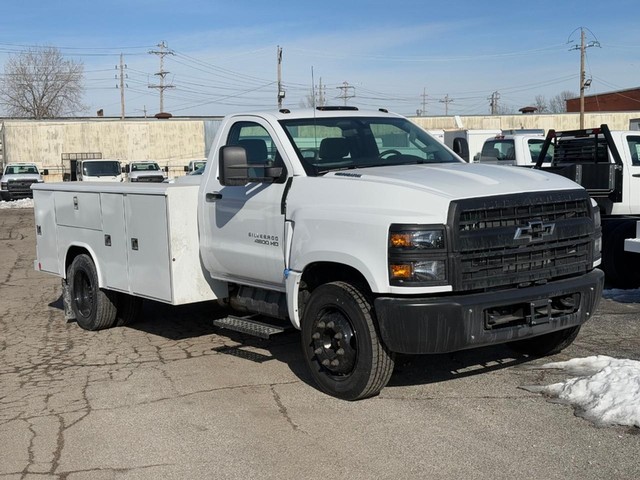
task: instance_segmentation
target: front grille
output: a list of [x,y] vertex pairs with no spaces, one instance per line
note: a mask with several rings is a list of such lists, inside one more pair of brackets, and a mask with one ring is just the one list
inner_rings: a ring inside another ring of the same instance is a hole
[[36,180],[10,180],[7,185],[7,189],[12,199],[31,198],[33,195],[31,189],[31,185],[38,182]]
[[558,192],[525,194],[454,201],[450,211],[451,241],[453,281],[455,290],[475,290],[540,283],[553,279],[587,272],[591,269],[593,256],[592,245],[595,232],[589,198],[584,191]]
[[164,177],[161,175],[157,176],[144,176],[138,177],[138,182],[150,182],[159,183],[164,181]]

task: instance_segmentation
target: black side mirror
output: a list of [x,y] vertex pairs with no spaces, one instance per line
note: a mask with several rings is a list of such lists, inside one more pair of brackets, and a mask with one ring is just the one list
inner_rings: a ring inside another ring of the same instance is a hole
[[219,179],[221,184],[227,186],[241,186],[248,183],[248,168],[246,151],[244,147],[236,146],[222,146],[219,152]]
[[166,174],[167,172],[168,174],[169,168],[168,164],[167,166],[164,166],[163,170]]
[[457,154],[463,159],[468,162],[470,161],[469,148],[468,144],[466,139],[458,137],[459,138],[454,138],[453,143],[453,151]]
[[42,172],[42,175],[46,175],[45,176],[49,175],[48,169],[44,169]]
[[125,165],[125,167],[123,167],[123,173],[130,173],[130,165],[126,164],[128,165]]

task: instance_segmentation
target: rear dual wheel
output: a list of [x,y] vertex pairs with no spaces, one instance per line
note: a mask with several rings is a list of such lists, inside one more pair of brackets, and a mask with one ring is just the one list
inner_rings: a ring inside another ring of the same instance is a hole
[[302,322],[302,332],[301,337],[303,353],[307,365],[315,381],[321,390],[333,396],[347,400],[357,400],[377,395],[388,382],[393,371],[394,363],[393,353],[384,346],[377,332],[371,302],[361,289],[344,282],[333,282],[317,287],[312,293],[305,306]]
[[97,270],[93,261],[89,255],[81,254],[74,258],[67,270],[67,282],[69,286],[71,308],[78,325],[83,329],[92,331],[104,329],[116,326],[123,326],[132,322],[140,314],[142,303],[141,298],[100,288],[98,278]]

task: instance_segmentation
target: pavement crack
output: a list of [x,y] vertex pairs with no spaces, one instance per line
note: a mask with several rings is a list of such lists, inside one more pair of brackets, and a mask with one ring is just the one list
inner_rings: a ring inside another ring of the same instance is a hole
[[291,426],[294,431],[299,431],[307,433],[300,429],[300,428],[292,419],[288,412],[288,410],[282,401],[282,400],[275,388],[277,384],[271,384],[270,389],[277,407],[280,413],[285,419],[290,426]]

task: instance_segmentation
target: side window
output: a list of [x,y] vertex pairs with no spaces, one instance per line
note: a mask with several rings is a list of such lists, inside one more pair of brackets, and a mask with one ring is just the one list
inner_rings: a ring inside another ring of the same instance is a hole
[[627,139],[628,146],[629,148],[633,166],[640,166],[640,136],[628,136]]
[[[527,141],[532,163],[536,163],[543,146],[544,140],[531,139]],[[543,161],[545,163],[551,162],[553,155],[553,151],[554,147],[551,143],[548,148],[547,152]]]
[[258,179],[265,177],[265,169],[274,166],[283,168],[283,173],[279,180],[286,179],[286,171],[284,163],[271,136],[263,126],[254,122],[238,122],[231,127],[227,141],[227,145],[235,145],[244,147],[247,155],[247,162],[249,166],[249,177]]

